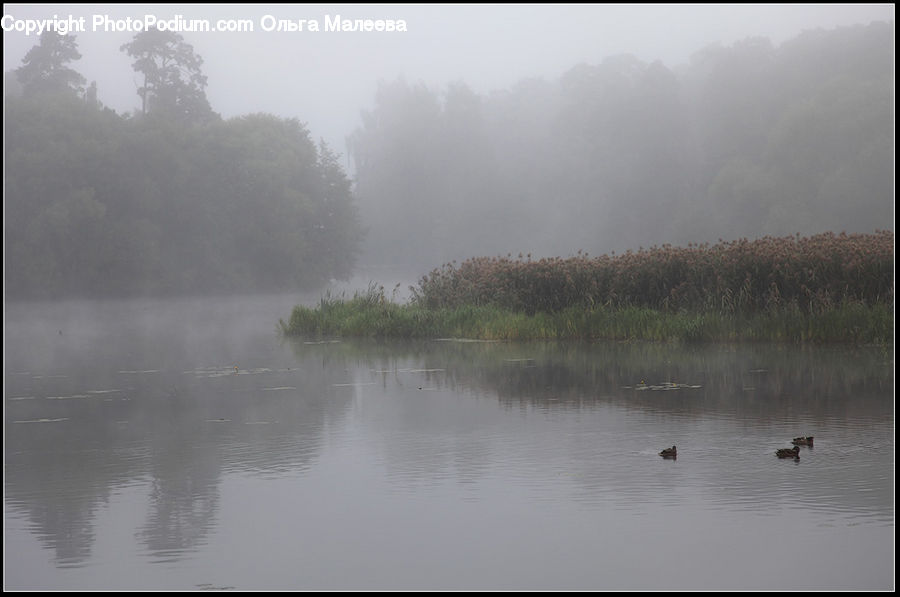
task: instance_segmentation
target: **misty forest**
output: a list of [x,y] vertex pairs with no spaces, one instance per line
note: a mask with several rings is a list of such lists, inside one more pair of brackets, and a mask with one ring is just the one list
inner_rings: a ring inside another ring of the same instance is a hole
[[[894,129],[894,28],[892,7],[682,6],[547,6],[341,7],[363,28],[371,16],[417,20],[417,32],[290,30],[331,6],[232,5],[109,9],[116,22],[137,23],[137,11],[159,10],[165,21],[284,22],[285,30],[203,33],[196,29],[119,29],[99,37],[58,34],[66,16],[23,5],[3,18],[9,58],[4,76],[4,587],[13,590],[288,591],[891,590],[895,581]],[[787,36],[797,23],[854,22],[870,12],[881,20]],[[662,44],[683,63],[600,52],[623,44],[654,57]],[[57,30],[12,39],[28,23]],[[697,38],[730,40],[721,45],[682,47]],[[758,27],[776,37],[733,40]],[[75,7],[69,21],[102,9]],[[648,35],[663,28],[677,44]]]
[[120,115],[102,105],[94,85],[88,86],[71,64],[80,57],[74,37],[45,33],[6,87],[6,195],[7,291],[10,296],[91,296],[242,292],[308,288],[350,275],[361,235],[350,183],[335,154],[323,143],[315,144],[301,122],[259,113],[223,121],[206,99],[202,60],[178,34],[150,30],[121,48],[132,57],[140,80],[141,109],[134,115]]
[[529,79],[486,95],[475,93],[461,80],[436,90],[404,79],[380,82],[374,101],[346,142],[353,173],[345,171],[340,153],[313,139],[302,121],[258,113],[223,120],[206,97],[202,58],[179,34],[147,31],[120,48],[132,59],[140,107],[128,115],[103,107],[102,92],[79,75],[76,37],[44,34],[16,71],[5,74],[5,177],[6,292],[9,298],[194,294],[314,289],[368,267],[387,267],[413,278],[453,260],[524,254],[534,259],[627,252],[649,247],[840,232],[869,234],[893,228],[894,106],[894,22],[806,32],[778,47],[761,37],[697,50],[688,64],[676,68],[623,55],[573,67],[555,80]]

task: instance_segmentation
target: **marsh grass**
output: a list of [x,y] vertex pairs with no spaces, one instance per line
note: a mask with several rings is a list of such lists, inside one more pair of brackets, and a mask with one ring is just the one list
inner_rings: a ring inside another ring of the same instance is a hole
[[529,257],[481,257],[444,265],[422,277],[416,288],[411,288],[414,303],[433,308],[493,304],[524,313],[557,312],[573,306],[590,309],[598,305],[617,308],[646,307],[668,313],[688,312],[724,312],[730,314],[759,312],[796,306],[808,313],[849,301],[869,304],[893,303],[894,235],[890,230],[869,234],[821,234],[809,237],[762,238],[676,248],[668,245],[623,254],[591,257],[581,253],[574,257],[533,260]]
[[317,308],[295,307],[288,322],[280,325],[287,335],[419,338],[455,337],[490,340],[579,339],[648,340],[695,342],[756,340],[798,343],[839,342],[893,344],[893,232],[883,231],[868,235],[824,234],[811,237],[764,238],[752,242],[744,240],[676,249],[668,246],[616,256],[541,259],[475,258],[458,265],[450,264],[423,277],[407,305],[386,298],[383,287],[373,285],[349,299],[326,294]]
[[284,334],[314,337],[421,338],[453,337],[492,340],[585,339],[642,340],[696,342],[727,341],[770,341],[800,343],[850,342],[860,344],[887,344],[893,342],[893,310],[885,305],[868,306],[850,303],[835,306],[819,313],[807,313],[798,308],[785,308],[749,315],[680,312],[668,313],[644,307],[600,308],[586,309],[573,307],[553,313],[538,312],[532,315],[495,306],[463,306],[452,308],[428,309],[415,304],[400,305],[389,301],[371,301],[361,296],[346,300],[325,300],[316,308],[295,306],[288,323],[281,321]]

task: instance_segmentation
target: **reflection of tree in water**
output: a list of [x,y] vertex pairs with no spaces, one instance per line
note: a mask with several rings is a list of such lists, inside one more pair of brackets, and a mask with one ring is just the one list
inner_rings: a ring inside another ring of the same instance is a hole
[[33,533],[46,548],[53,551],[58,565],[76,565],[90,558],[95,536],[93,524],[97,512],[107,504],[113,488],[126,482],[130,474],[116,455],[108,455],[103,448],[110,439],[105,429],[89,417],[78,419],[76,412],[84,409],[84,405],[69,404],[75,401],[57,401],[55,417],[62,420],[47,423],[17,424],[16,420],[34,420],[42,417],[31,404],[22,409],[7,408],[5,432],[5,504],[11,511],[25,513]]
[[[56,563],[61,566],[78,564],[90,558],[94,537],[93,521],[96,512],[106,498],[82,493],[74,487],[55,493],[53,499],[35,500],[24,500],[20,495],[29,493],[29,490],[15,492],[17,496],[7,495],[7,503],[12,509],[26,511],[33,532],[44,547],[53,551]],[[41,491],[40,483],[36,484],[25,482],[36,491]]]
[[[166,370],[144,373],[121,373],[125,367],[119,362],[105,368],[69,357],[78,352],[64,345],[60,361],[69,364],[53,372],[67,374],[45,379],[25,375],[7,387],[6,454],[6,505],[29,520],[28,527],[48,549],[54,550],[59,565],[81,564],[91,559],[97,516],[116,488],[139,485],[149,477],[149,511],[135,537],[156,557],[173,557],[202,545],[216,522],[219,478],[228,470],[252,474],[281,474],[308,469],[318,456],[325,431],[340,424],[351,397],[337,391],[333,384],[346,381],[346,372],[339,366],[325,366],[318,354],[291,359],[288,352],[278,351],[279,365],[245,369],[233,376],[229,360],[221,372],[209,367],[192,371],[183,363],[193,363],[198,357],[171,356]],[[251,353],[270,351],[268,336]],[[91,390],[113,388],[123,391],[90,395]],[[37,421],[43,419],[60,421],[25,424],[13,421]],[[29,400],[9,401],[16,396],[32,396]],[[265,391],[277,387],[293,388],[285,391]],[[48,396],[67,397],[51,401]]]
[[[277,364],[256,369],[241,362],[241,374],[234,375],[227,360],[222,371],[174,366],[161,373],[130,374],[125,382],[119,370],[90,373],[87,364],[54,381],[8,376],[6,411],[6,505],[27,519],[29,527],[46,548],[54,550],[58,565],[78,564],[91,558],[95,519],[115,490],[150,478],[149,511],[135,536],[154,557],[173,558],[202,545],[216,524],[220,477],[231,472],[255,475],[297,473],[314,466],[329,428],[340,427],[353,401],[353,375],[364,375],[394,392],[405,383],[404,401],[391,399],[387,430],[403,433],[385,434],[383,447],[394,472],[411,483],[448,476],[462,483],[476,481],[492,469],[497,450],[507,449],[490,435],[490,425],[517,425],[500,410],[469,408],[452,400],[426,402],[439,393],[417,392],[417,385],[500,402],[504,406],[555,411],[603,408],[694,416],[699,420],[709,413],[776,422],[797,411],[816,419],[892,414],[893,369],[888,356],[873,355],[871,349],[774,347],[762,345],[683,347],[662,344],[570,343],[345,342],[312,346],[292,340]],[[594,451],[591,428],[572,435],[550,453],[568,456]],[[609,466],[587,469],[579,480],[589,498],[608,485]],[[636,390],[640,380],[650,384],[673,382],[701,385],[699,389],[668,391]],[[536,463],[543,447],[528,438],[510,434]],[[87,390],[130,387],[127,394],[86,395]],[[59,423],[16,424],[12,421],[63,418]],[[842,477],[854,481],[870,471],[856,468]],[[411,436],[420,442],[418,452],[401,443]],[[880,509],[884,496],[873,490],[872,501]],[[65,394],[88,396],[63,400],[44,399]],[[37,396],[34,400],[10,401],[20,395]],[[421,371],[411,375],[398,370],[414,367]],[[622,484],[634,481],[630,470]]]
[[177,558],[182,552],[191,550],[203,544],[205,538],[214,525],[217,505],[219,500],[218,483],[221,466],[214,446],[197,447],[183,442],[177,442],[173,445],[158,445],[159,452],[155,457],[148,519],[138,535],[149,551],[158,557],[168,557]]
[[224,473],[237,472],[253,475],[277,475],[308,469],[319,455],[325,430],[342,417],[348,401],[332,396],[334,383],[346,375],[341,367],[324,367],[317,357],[296,360],[290,368],[251,368],[235,373],[229,368],[226,372],[210,369],[187,372],[176,394],[167,400],[169,410],[155,409],[153,415],[152,485],[148,518],[138,535],[149,551],[159,557],[175,558],[203,544],[209,532],[214,529],[219,498],[219,481]]

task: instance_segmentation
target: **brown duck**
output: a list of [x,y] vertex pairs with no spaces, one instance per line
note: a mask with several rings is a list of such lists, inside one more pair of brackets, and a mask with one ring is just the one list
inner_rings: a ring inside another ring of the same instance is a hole
[[792,458],[799,459],[799,453],[800,449],[799,446],[794,446],[794,448],[789,449],[785,448],[776,450],[776,454],[778,458]]

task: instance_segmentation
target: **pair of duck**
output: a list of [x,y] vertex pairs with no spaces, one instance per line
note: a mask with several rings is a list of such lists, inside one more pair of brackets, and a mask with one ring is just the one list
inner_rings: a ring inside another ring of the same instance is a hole
[[[792,458],[799,459],[799,453],[801,445],[813,446],[813,436],[808,436],[806,437],[798,437],[793,439],[794,448],[788,449],[780,449],[776,451],[776,455],[780,458]],[[664,458],[677,459],[677,449],[674,445],[670,448],[667,448],[661,451],[659,455]]]
[[790,449],[778,449],[776,452],[776,456],[780,458],[790,458],[799,459],[800,446],[803,445],[811,447],[813,446],[813,436],[809,436],[805,437],[797,437],[792,440],[794,447]]

